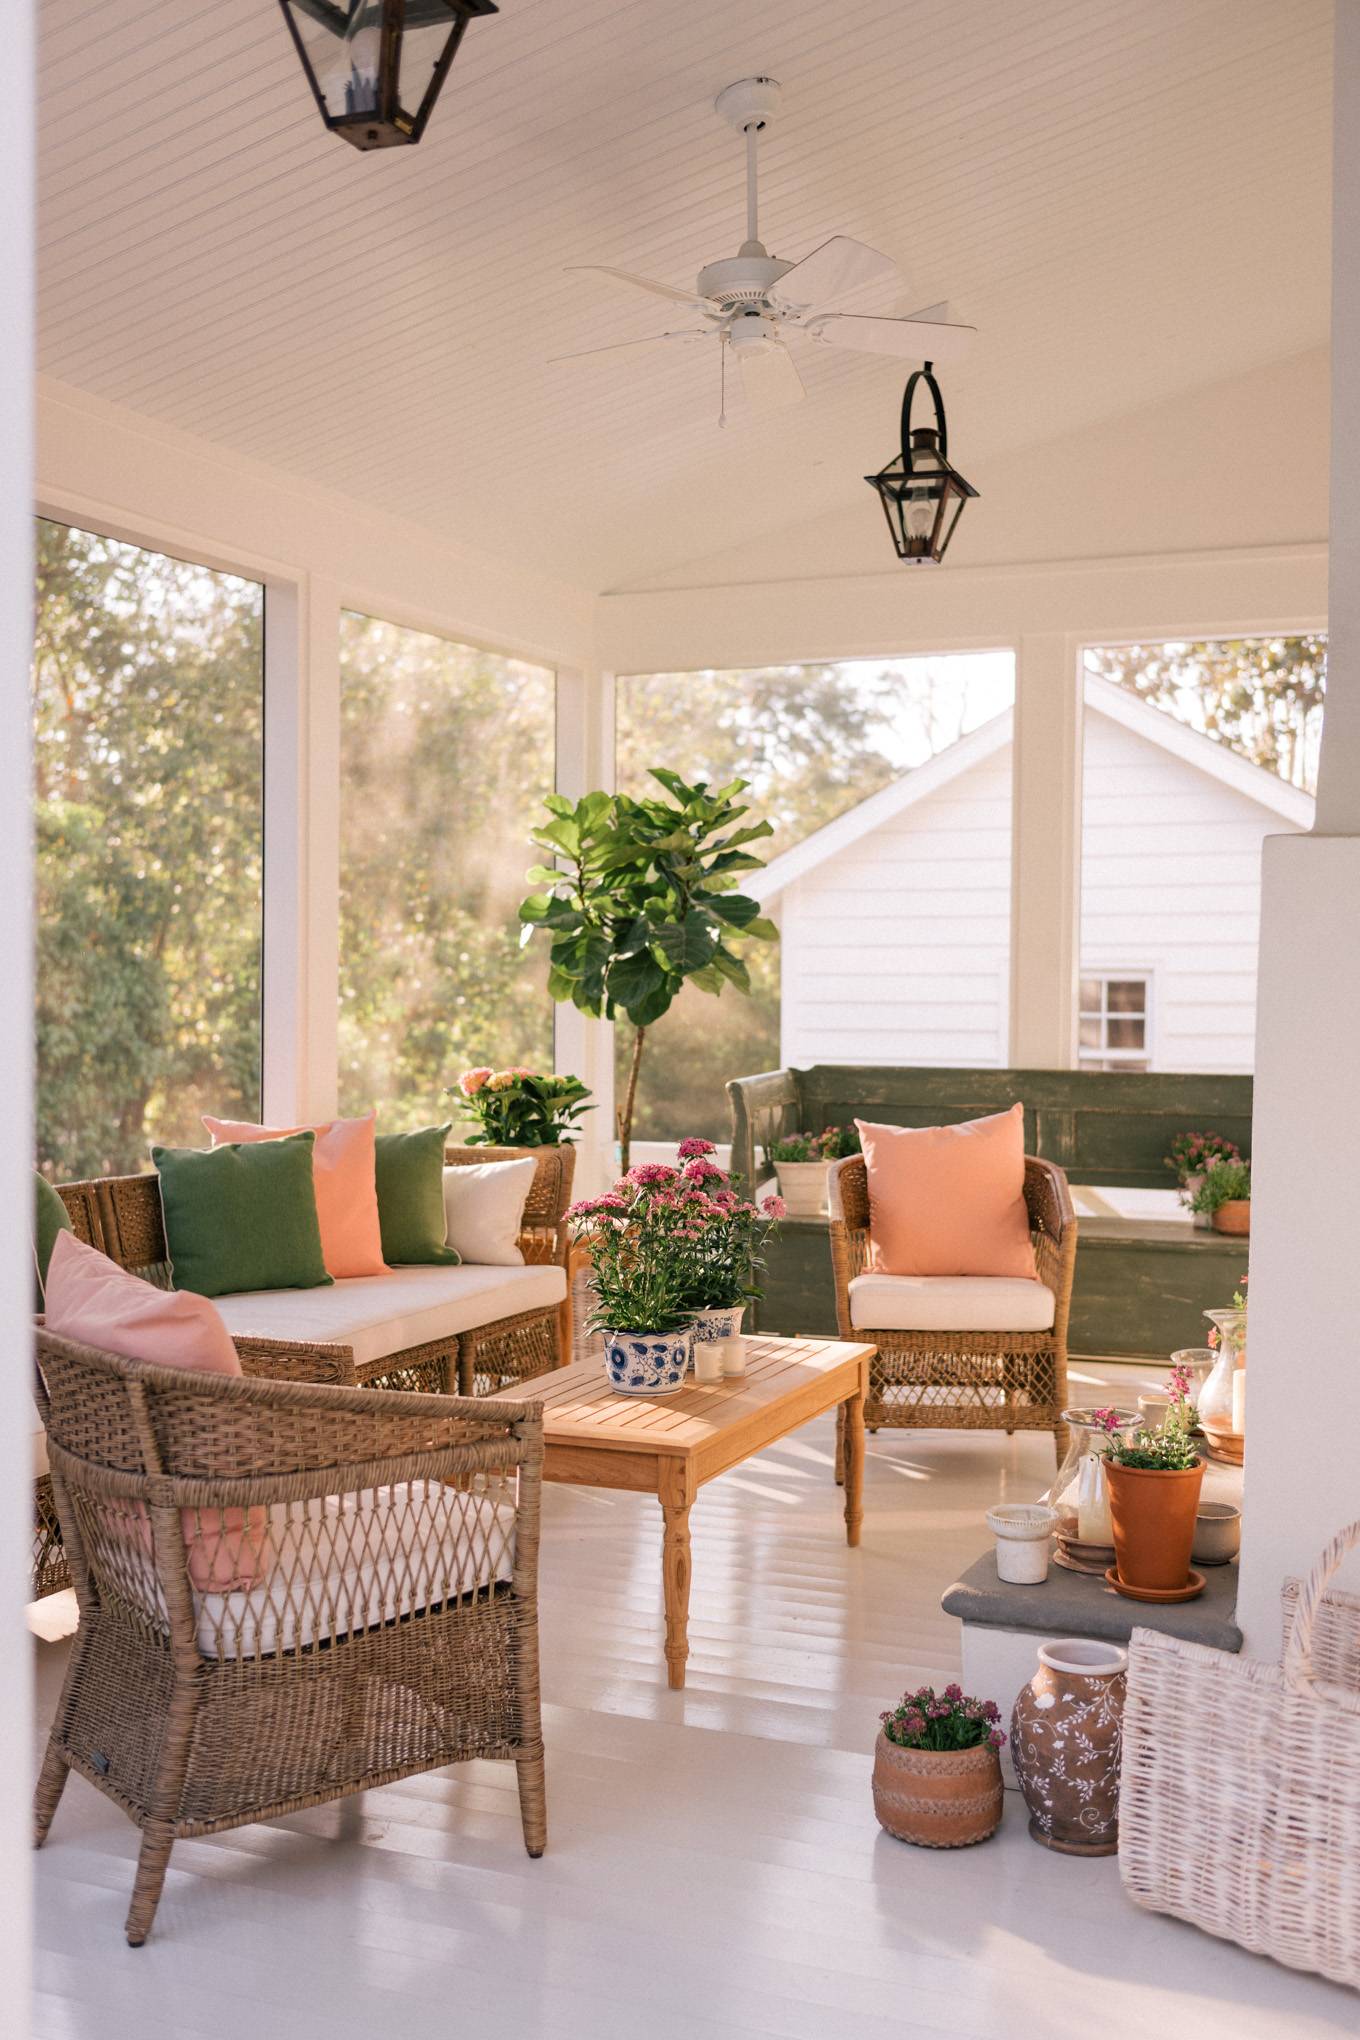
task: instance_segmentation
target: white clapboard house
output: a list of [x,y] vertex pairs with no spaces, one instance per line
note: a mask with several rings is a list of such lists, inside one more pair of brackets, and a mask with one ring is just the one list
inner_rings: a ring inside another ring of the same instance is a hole
[[[772,862],[751,889],[780,920],[782,931],[782,1061],[1003,1066],[1008,1059],[1012,717],[1008,710],[842,815]],[[1231,1072],[1252,1068],[1262,838],[1311,827],[1312,797],[1110,682],[1086,679],[1081,890],[1080,1059],[1083,1067]]]

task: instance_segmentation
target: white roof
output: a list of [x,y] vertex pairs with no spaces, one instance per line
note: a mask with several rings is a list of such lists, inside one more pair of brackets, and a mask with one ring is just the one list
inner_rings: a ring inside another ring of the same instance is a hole
[[[1014,712],[1007,709],[945,750],[840,815],[743,882],[743,889],[763,904],[772,902],[785,888],[1011,744]],[[1312,797],[1209,737],[1190,728],[1114,683],[1089,675],[1084,684],[1085,705],[1280,817],[1295,829],[1311,828],[1315,809]]]

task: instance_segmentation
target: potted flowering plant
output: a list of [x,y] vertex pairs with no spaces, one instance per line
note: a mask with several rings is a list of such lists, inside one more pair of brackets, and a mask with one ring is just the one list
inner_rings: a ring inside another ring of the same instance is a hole
[[1187,1132],[1174,1137],[1166,1162],[1176,1175],[1183,1203],[1195,1213],[1196,1223],[1207,1227],[1211,1223],[1210,1218],[1195,1211],[1194,1200],[1208,1170],[1218,1161],[1237,1161],[1241,1159],[1240,1150],[1235,1143],[1213,1132]]
[[519,1065],[500,1071],[482,1066],[464,1071],[448,1094],[457,1100],[462,1113],[478,1122],[478,1130],[467,1135],[467,1145],[526,1149],[559,1145],[575,1137],[575,1122],[591,1108],[588,1089],[576,1076],[537,1072]]
[[695,1136],[679,1143],[680,1168],[676,1190],[696,1229],[687,1302],[691,1305],[696,1343],[709,1344],[737,1337],[745,1305],[762,1294],[756,1284],[762,1245],[773,1224],[785,1215],[784,1199],[769,1195],[758,1206],[738,1193],[729,1175],[714,1162],[715,1144]]
[[1215,1229],[1226,1234],[1244,1236],[1249,1233],[1250,1221],[1251,1174],[1249,1163],[1224,1159],[1213,1162],[1205,1173],[1191,1201],[1192,1210],[1207,1217]]
[[904,1696],[893,1710],[881,1713],[873,1773],[874,1808],[881,1827],[894,1836],[921,1846],[943,1848],[964,1846],[987,1839],[999,1826],[1003,1809],[1003,1787],[998,1754],[1006,1739],[996,1702],[966,1696],[955,1682],[938,1694],[928,1685]]
[[774,1140],[767,1151],[767,1165],[775,1169],[788,1214],[797,1217],[825,1216],[828,1206],[828,1181],[831,1162],[861,1151],[860,1137],[856,1126],[831,1127],[818,1134],[799,1132]]
[[1175,1364],[1165,1390],[1169,1409],[1156,1429],[1119,1430],[1117,1411],[1096,1410],[1094,1420],[1107,1434],[1105,1469],[1116,1564],[1106,1576],[1110,1584],[1131,1597],[1162,1601],[1187,1597],[1203,1588],[1190,1580],[1190,1559],[1204,1469],[1193,1434],[1197,1421],[1188,1366]]
[[632,1167],[605,1195],[576,1202],[566,1212],[576,1237],[584,1242],[592,1264],[595,1305],[587,1328],[603,1332],[607,1375],[616,1393],[650,1396],[673,1393],[683,1386],[693,1339],[691,1304],[694,1248],[700,1227],[677,1189],[680,1171],[658,1162]]

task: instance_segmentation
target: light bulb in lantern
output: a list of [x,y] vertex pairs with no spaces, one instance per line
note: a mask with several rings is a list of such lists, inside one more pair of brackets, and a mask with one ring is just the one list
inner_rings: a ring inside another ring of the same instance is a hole
[[376,109],[381,55],[381,33],[378,26],[368,25],[356,29],[347,39],[345,48],[349,63],[349,74],[346,80],[346,110],[351,113],[362,114]]
[[928,540],[933,527],[936,510],[934,490],[928,488],[912,489],[909,493],[906,508],[906,526],[908,537],[923,544]]

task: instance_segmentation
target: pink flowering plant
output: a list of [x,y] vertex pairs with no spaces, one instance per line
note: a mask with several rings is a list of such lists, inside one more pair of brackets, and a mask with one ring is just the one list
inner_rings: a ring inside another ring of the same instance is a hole
[[884,1737],[903,1748],[934,1751],[958,1751],[985,1744],[999,1750],[1008,1738],[999,1725],[1000,1711],[995,1702],[965,1695],[958,1683],[949,1684],[939,1693],[925,1685],[905,1695],[893,1710],[879,1714]]
[[767,1153],[768,1165],[835,1161],[861,1152],[861,1141],[857,1128],[853,1125],[832,1127],[818,1133],[799,1132],[781,1137],[770,1144]]
[[589,1089],[575,1076],[537,1072],[521,1065],[498,1070],[482,1065],[463,1072],[449,1092],[463,1113],[477,1122],[477,1130],[469,1133],[466,1144],[531,1148],[560,1145],[575,1138],[575,1122],[591,1108]]
[[1169,1410],[1160,1427],[1132,1430],[1121,1426],[1120,1412],[1106,1406],[1092,1411],[1092,1426],[1104,1434],[1104,1454],[1114,1465],[1149,1471],[1190,1471],[1199,1461],[1194,1433],[1198,1416],[1191,1396],[1192,1378],[1189,1368],[1177,1362],[1164,1389],[1169,1401]]
[[1189,1177],[1203,1176],[1217,1161],[1241,1161],[1240,1150],[1236,1143],[1214,1132],[1186,1132],[1173,1137],[1165,1163],[1176,1175],[1179,1184],[1184,1185]]
[[591,1328],[659,1333],[681,1329],[698,1309],[738,1304],[756,1293],[751,1284],[759,1242],[783,1211],[782,1200],[768,1197],[759,1208],[738,1195],[726,1173],[714,1162],[714,1144],[697,1138],[681,1142],[677,1164],[644,1163],[633,1166],[604,1196],[578,1201],[566,1214],[577,1236],[586,1242],[593,1266],[597,1306],[591,1318]]

